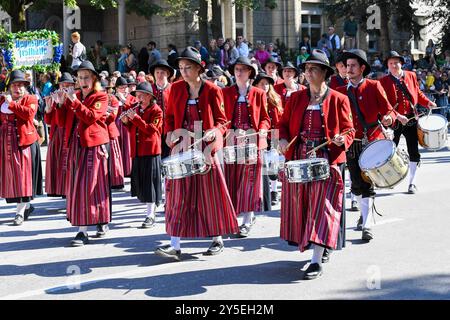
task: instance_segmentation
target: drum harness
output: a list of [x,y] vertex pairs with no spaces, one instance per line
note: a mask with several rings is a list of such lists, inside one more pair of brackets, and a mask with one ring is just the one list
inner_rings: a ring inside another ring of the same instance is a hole
[[[392,80],[397,88],[401,90],[404,96],[408,101],[410,105],[413,110],[413,118],[408,120],[417,119],[418,119],[420,115],[419,115],[416,107],[413,102],[412,97],[409,91],[400,81],[400,80],[391,74],[389,74],[389,76]],[[412,126],[414,125],[414,121],[410,122],[409,120],[406,126]],[[395,127],[396,130],[398,127],[398,123]],[[409,113],[408,118],[411,117],[411,113],[410,115]],[[394,107],[395,110],[398,107]],[[397,105],[395,106],[398,106],[398,102]],[[398,101],[398,96],[397,99]]]
[[[368,144],[368,137],[367,135],[368,129],[375,127],[379,124],[379,121],[373,123],[369,123],[369,124],[365,121],[364,117],[360,109],[359,105],[355,96],[351,90],[348,86],[347,93],[347,94],[357,113],[357,116],[363,126],[364,130],[364,136],[361,143],[361,151],[364,146]],[[373,220],[376,225],[376,222],[374,212],[379,216],[383,216],[383,215],[379,213],[375,206],[375,197],[373,197],[372,214]],[[352,143],[352,146],[355,145],[353,152],[354,155],[356,155],[356,145]]]

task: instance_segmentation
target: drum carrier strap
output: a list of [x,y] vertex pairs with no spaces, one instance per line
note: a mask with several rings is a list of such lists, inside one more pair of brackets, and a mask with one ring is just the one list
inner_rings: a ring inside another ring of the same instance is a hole
[[395,77],[391,74],[389,74],[389,76],[392,80],[396,86],[396,87],[400,89],[410,104],[413,110],[415,116],[417,116],[418,115],[416,107],[413,102],[412,96],[411,95],[409,91],[399,80],[399,79]]
[[363,127],[364,133],[364,139],[366,143],[363,143],[363,145],[367,143],[368,139],[367,135],[368,129],[372,128],[378,125],[378,122],[368,123],[366,122],[364,117],[362,113],[356,98],[352,91],[351,90],[350,85],[347,89],[347,94],[349,98],[350,101],[355,108],[357,113],[357,116],[361,123]]

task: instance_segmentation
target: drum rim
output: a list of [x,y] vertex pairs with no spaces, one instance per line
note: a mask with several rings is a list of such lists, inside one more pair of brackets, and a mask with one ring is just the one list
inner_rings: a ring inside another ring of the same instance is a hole
[[[383,165],[384,165],[389,161],[392,159],[398,148],[392,140],[388,139],[378,139],[371,142],[367,145],[364,148],[361,152],[358,162],[360,169],[364,171],[372,170],[378,168]],[[361,161],[361,156],[366,149],[373,144],[377,143],[379,141],[389,141],[394,147],[391,153],[387,159],[380,165],[376,167],[367,168],[362,166]]]
[[[429,114],[431,115],[420,117],[417,121],[417,126],[419,131],[419,127],[422,131],[431,132],[437,132],[448,129],[448,122],[447,118],[440,114]],[[427,117],[437,117],[435,116],[442,118],[444,121],[444,126],[439,129],[426,129],[421,126],[420,125],[420,120]]]

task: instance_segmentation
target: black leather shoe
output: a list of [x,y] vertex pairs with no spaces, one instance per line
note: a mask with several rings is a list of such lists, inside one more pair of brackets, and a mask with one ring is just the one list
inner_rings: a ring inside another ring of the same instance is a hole
[[362,240],[369,241],[373,239],[373,234],[371,229],[369,228],[363,228],[362,231]]
[[273,205],[273,206],[278,204],[278,192],[276,192],[272,191],[271,194],[271,205]]
[[417,192],[417,188],[414,184],[410,184],[408,189],[408,193],[411,194],[415,194]]
[[31,203],[29,208],[25,210],[24,215],[24,219],[25,221],[28,220],[28,219],[31,214],[35,209],[35,208]]
[[219,242],[213,241],[208,250],[203,254],[208,256],[220,254],[223,250],[224,248],[224,244]]
[[322,267],[317,263],[312,263],[314,264],[310,264],[308,268],[305,270],[304,279],[305,280],[312,280],[317,278],[322,275],[323,271],[322,272]]
[[354,201],[351,201],[351,206],[350,211],[359,211],[358,202],[356,200],[352,200]]
[[172,246],[168,245],[164,246],[163,246],[156,249],[155,254],[162,257],[171,258],[175,260],[180,261],[181,259],[181,250],[175,250]]
[[362,231],[362,228],[363,220],[362,216],[360,216],[357,222],[356,231]]
[[143,223],[142,226],[142,228],[150,228],[155,226],[155,219],[152,217],[147,217]]
[[102,225],[98,224],[97,226],[97,230],[96,237],[99,238],[103,238],[109,230],[109,228],[107,224]]
[[71,246],[76,247],[82,246],[88,243],[89,243],[89,241],[88,237],[85,233],[81,232],[79,232],[76,236],[71,242]]
[[328,263],[330,259],[330,256],[332,252],[332,250],[330,249],[325,248],[322,258],[322,263]]
[[22,225],[22,224],[24,220],[24,219],[21,215],[17,214],[14,219],[13,224],[13,225],[18,226]]

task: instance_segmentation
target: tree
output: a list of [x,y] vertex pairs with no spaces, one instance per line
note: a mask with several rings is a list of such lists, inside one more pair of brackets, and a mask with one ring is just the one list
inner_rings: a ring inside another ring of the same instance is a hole
[[437,23],[441,23],[443,25],[443,29],[441,31],[441,35],[440,42],[439,46],[442,51],[450,50],[450,0],[425,0],[425,3],[433,8],[432,12],[431,12],[430,16],[433,21]]
[[[367,21],[368,17],[366,10],[370,5],[377,5],[380,9],[380,29],[375,31],[380,37],[380,47],[382,54],[387,54],[391,49],[390,26],[395,24],[399,31],[410,31],[413,36],[420,37],[420,31],[422,27],[414,18],[414,14],[416,10],[411,5],[411,0],[374,0],[370,1],[364,0],[355,0],[351,1],[341,0],[337,0],[330,4],[324,6],[326,12],[329,16],[331,21],[336,22],[338,18],[349,17],[353,12],[357,21]],[[362,31],[367,31],[366,24],[361,22],[359,26]]]

